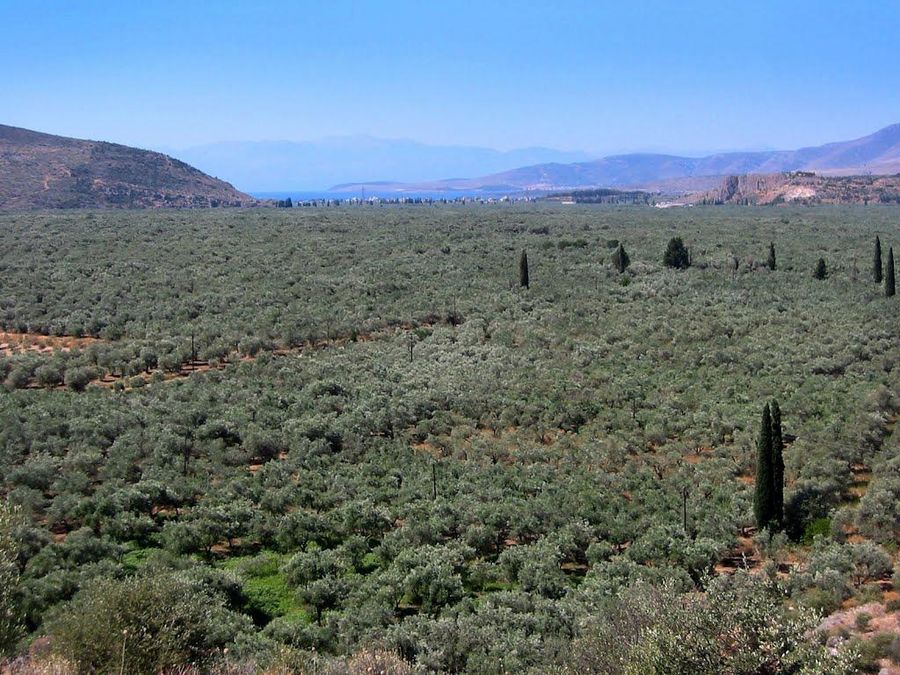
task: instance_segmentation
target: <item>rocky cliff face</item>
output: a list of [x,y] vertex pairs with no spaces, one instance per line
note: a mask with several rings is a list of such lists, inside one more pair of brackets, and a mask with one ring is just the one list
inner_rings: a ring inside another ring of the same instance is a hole
[[734,175],[726,177],[718,188],[696,195],[693,201],[704,203],[723,204],[727,203],[746,204],[775,204],[788,202],[811,204],[874,203],[900,203],[900,175],[886,176],[821,176],[811,172],[800,171],[787,173]]

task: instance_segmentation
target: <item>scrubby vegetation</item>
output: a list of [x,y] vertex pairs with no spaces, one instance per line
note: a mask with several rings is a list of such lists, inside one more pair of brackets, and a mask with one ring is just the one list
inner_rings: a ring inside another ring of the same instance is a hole
[[[215,672],[253,668],[305,672],[364,672],[383,663],[396,671],[702,673],[850,672],[866,659],[887,658],[874,618],[857,637],[816,633],[822,615],[858,603],[887,605],[900,527],[900,464],[894,427],[900,405],[896,298],[856,272],[856,259],[868,260],[876,232],[889,245],[900,235],[897,213],[889,208],[682,209],[541,206],[278,209],[251,212],[6,214],[0,217],[0,324],[9,334],[0,367],[0,476],[7,506],[0,519],[0,639],[6,653],[109,672],[151,672],[186,663]],[[755,532],[756,456],[771,452],[766,530]],[[760,410],[776,398],[780,423],[760,422]],[[756,259],[772,242],[778,247],[778,265]],[[827,279],[809,274],[827,256]]]

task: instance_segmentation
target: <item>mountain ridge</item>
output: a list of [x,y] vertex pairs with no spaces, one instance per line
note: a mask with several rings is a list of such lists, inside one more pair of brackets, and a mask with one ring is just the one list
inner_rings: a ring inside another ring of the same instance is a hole
[[[637,188],[670,180],[752,174],[770,174],[793,171],[814,171],[829,175],[889,174],[900,173],[900,124],[893,124],[861,138],[789,150],[718,153],[698,158],[658,153],[634,153],[613,155],[589,162],[537,164],[472,178],[411,183],[391,182],[395,191],[534,191],[601,187],[620,188]],[[331,188],[337,191],[356,191],[373,183],[351,183]]]
[[256,200],[225,182],[212,177],[182,161],[161,153],[108,142],[71,138],[0,124],[0,209],[16,208],[151,207],[187,207],[246,206],[256,204]]

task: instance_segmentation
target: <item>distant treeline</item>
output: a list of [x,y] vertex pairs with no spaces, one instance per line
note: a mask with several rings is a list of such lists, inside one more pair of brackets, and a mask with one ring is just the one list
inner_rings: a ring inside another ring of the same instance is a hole
[[640,191],[623,191],[605,188],[596,188],[598,189],[578,190],[568,192],[552,193],[545,198],[549,201],[571,201],[577,203],[598,203],[621,204],[651,204],[651,193]]
[[460,204],[489,204],[523,202],[536,201],[535,197],[521,196],[495,195],[497,196],[478,196],[434,197],[407,196],[399,197],[375,197],[361,198],[357,197],[343,198],[322,198],[294,201],[290,198],[282,200],[271,200],[270,204],[279,208],[310,207],[373,205],[398,205],[415,204],[419,205]]

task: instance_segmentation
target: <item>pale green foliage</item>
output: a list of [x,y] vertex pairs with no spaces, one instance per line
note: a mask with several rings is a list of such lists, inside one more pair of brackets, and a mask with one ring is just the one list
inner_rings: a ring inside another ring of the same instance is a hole
[[687,675],[747,674],[787,672],[822,675],[840,675],[854,672],[855,654],[846,650],[833,655],[809,633],[818,625],[818,616],[810,610],[785,608],[780,589],[763,579],[740,572],[733,577],[722,577],[711,582],[706,592],[686,595],[675,592],[668,583],[656,588],[641,582],[629,589],[584,627],[562,669],[566,673],[602,673],[606,675]]
[[395,653],[376,649],[366,649],[358,652],[347,658],[329,663],[322,669],[314,668],[308,668],[313,672],[320,672],[324,675],[412,675],[414,671],[411,666]]
[[863,534],[883,543],[896,542],[900,536],[900,481],[899,477],[895,477],[890,481],[881,481],[876,485],[871,486],[861,500],[857,514],[857,521]]
[[285,564],[283,571],[288,582],[297,586],[299,599],[314,609],[317,621],[321,622],[323,611],[336,606],[346,595],[350,588],[347,576],[352,570],[350,563],[341,551],[330,549],[326,551],[312,546],[310,550],[298,553]]
[[627,552],[628,557],[637,562],[650,565],[657,565],[671,563],[683,568],[696,580],[712,571],[713,565],[720,557],[723,548],[721,544],[712,539],[703,537],[691,537],[684,533],[679,527],[654,524],[644,532],[632,543]]
[[792,585],[801,588],[815,588],[831,592],[841,597],[849,597],[851,590],[851,584],[855,588],[889,575],[892,569],[891,557],[880,546],[868,541],[848,544],[829,541],[822,537],[817,537],[805,565],[792,576]]
[[393,562],[393,568],[400,579],[406,601],[420,605],[423,611],[430,614],[437,614],[441,607],[454,603],[463,597],[463,586],[459,571],[466,560],[472,557],[472,550],[465,547],[455,546],[449,547],[435,546],[404,550]]
[[857,588],[868,582],[877,580],[887,576],[892,570],[892,563],[891,556],[878,545],[868,541],[863,541],[856,543],[850,544],[852,565],[851,578]]
[[563,595],[568,585],[560,566],[564,556],[557,543],[548,537],[533,545],[512,547],[503,552],[498,561],[504,570],[506,577],[510,582],[517,583],[523,590],[534,592],[546,597],[557,598]]
[[[900,541],[900,433],[895,432],[885,443],[872,462],[873,478],[868,489],[860,501],[856,514],[856,520],[861,533],[883,544]],[[883,427],[879,427],[879,433],[873,434],[875,440],[880,441],[884,436]]]

